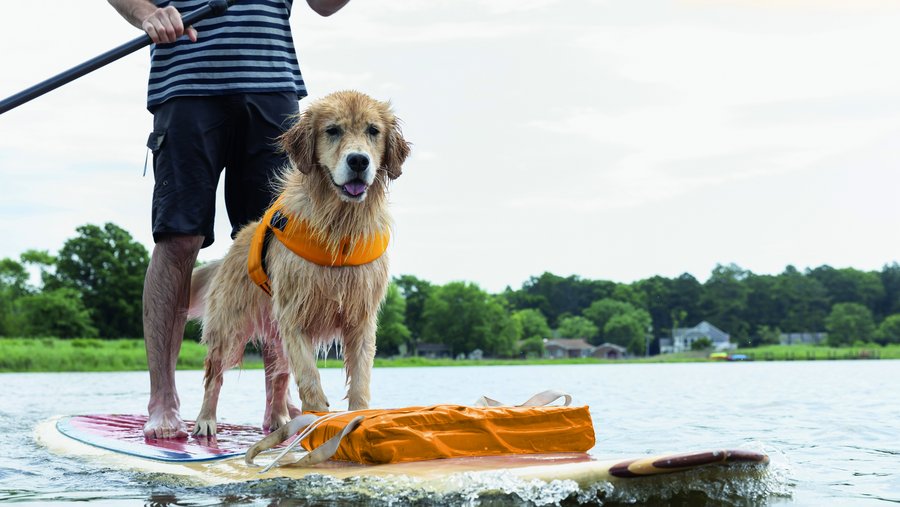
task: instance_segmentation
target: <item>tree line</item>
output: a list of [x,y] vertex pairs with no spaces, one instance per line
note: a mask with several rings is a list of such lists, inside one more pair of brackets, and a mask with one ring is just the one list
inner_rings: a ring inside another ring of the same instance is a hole
[[[607,342],[620,345],[637,355],[658,352],[660,338],[671,336],[674,328],[694,326],[704,319],[727,332],[742,348],[778,342],[781,332],[828,332],[828,344],[836,346],[860,343],[900,343],[900,265],[894,262],[877,271],[822,266],[801,271],[790,265],[778,275],[758,275],[733,264],[717,266],[704,283],[687,273],[671,278],[656,276],[628,284],[545,273],[530,278],[519,288],[492,294],[470,281],[456,281],[441,285],[409,275],[394,277],[380,312],[377,342],[379,355],[414,354],[421,343],[444,344],[454,356],[480,349],[488,356],[511,357],[542,354],[545,338],[583,338],[595,345]],[[55,256],[46,251],[28,250],[17,259],[0,259],[0,336],[29,336],[122,338],[142,336],[141,303],[143,279],[149,259],[147,249],[114,223],[80,226]],[[199,334],[196,325],[188,327],[187,336],[196,340]],[[37,285],[30,282],[34,271],[40,275]]]

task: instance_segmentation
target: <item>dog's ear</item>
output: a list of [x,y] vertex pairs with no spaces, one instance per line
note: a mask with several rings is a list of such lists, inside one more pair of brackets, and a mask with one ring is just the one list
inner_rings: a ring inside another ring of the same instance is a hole
[[409,144],[404,138],[400,128],[399,121],[396,117],[392,117],[386,137],[386,147],[382,166],[387,172],[391,179],[396,179],[402,174],[402,165],[409,154],[410,150]]
[[295,121],[292,127],[279,137],[278,141],[282,149],[288,156],[293,165],[304,174],[309,174],[316,164],[315,155],[315,144],[316,140],[315,131],[315,123],[313,115],[307,111],[295,117]]

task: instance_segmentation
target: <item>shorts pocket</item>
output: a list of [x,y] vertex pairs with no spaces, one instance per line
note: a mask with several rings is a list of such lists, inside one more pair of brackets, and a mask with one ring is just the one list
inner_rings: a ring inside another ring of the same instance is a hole
[[174,189],[171,169],[165,160],[165,156],[160,153],[162,147],[165,140],[166,134],[166,130],[158,131],[154,130],[149,136],[147,142],[147,147],[153,154],[153,167],[155,184],[154,187],[154,199],[159,199],[171,193]]
[[156,155],[161,148],[166,136],[166,131],[153,131],[149,136],[147,142],[147,147]]

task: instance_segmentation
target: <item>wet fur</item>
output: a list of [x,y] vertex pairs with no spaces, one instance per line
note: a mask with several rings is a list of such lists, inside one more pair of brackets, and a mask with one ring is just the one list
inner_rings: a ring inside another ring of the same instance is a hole
[[[297,256],[276,240],[270,239],[266,259],[273,297],[269,297],[251,281],[247,272],[247,257],[257,221],[242,229],[224,258],[193,271],[190,314],[203,316],[203,341],[209,346],[205,366],[204,401],[193,433],[206,436],[216,433],[216,407],[224,371],[239,363],[248,340],[255,339],[275,350],[268,365],[267,406],[263,426],[272,431],[289,421],[286,388],[290,372],[296,379],[303,410],[328,411],[329,405],[323,391],[315,362],[317,352],[335,343],[342,346],[347,377],[349,410],[368,408],[370,375],[374,358],[377,313],[389,282],[387,254],[366,265],[341,267],[320,266]],[[311,104],[279,141],[292,162],[282,175],[278,185],[287,211],[306,220],[318,237],[336,251],[343,237],[353,243],[392,226],[386,198],[386,184],[401,175],[401,166],[410,150],[388,105],[356,92],[338,92]],[[362,198],[342,194],[336,180],[346,168],[347,153],[367,153],[375,176]],[[344,134],[338,139],[325,131],[339,124]],[[372,124],[379,134],[371,135]]]

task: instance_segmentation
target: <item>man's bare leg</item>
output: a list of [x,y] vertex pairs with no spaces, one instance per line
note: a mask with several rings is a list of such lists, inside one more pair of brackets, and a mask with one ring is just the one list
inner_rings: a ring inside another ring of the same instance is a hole
[[145,279],[143,297],[143,323],[150,381],[150,398],[148,406],[148,420],[144,427],[144,435],[149,438],[182,438],[187,436],[185,425],[179,414],[180,403],[175,384],[175,369],[182,341],[190,295],[191,273],[204,238],[200,236],[173,236],[163,238],[155,245]]

